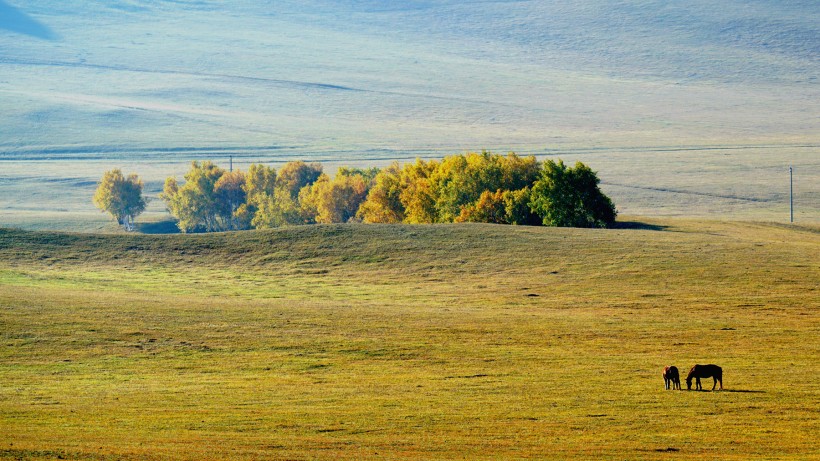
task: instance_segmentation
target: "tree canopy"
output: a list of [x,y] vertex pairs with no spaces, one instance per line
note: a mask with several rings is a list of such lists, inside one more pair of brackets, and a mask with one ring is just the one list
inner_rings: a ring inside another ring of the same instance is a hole
[[216,211],[214,205],[214,187],[221,174],[220,169],[211,162],[192,162],[191,170],[185,175],[185,184],[180,188],[175,178],[168,178],[165,183],[163,191],[159,198],[164,200],[169,212],[178,219],[178,227],[183,232],[193,232],[199,230],[212,231],[219,230],[216,221]]
[[569,168],[561,161],[548,160],[544,164],[540,177],[534,184],[530,203],[531,209],[540,216],[544,225],[566,227],[610,227],[614,224],[617,213],[614,205],[610,199],[599,190],[599,180],[595,172],[581,162],[577,162],[574,168]]
[[143,181],[135,174],[131,174],[125,177],[119,168],[105,172],[93,196],[93,204],[102,211],[110,213],[127,232],[134,229],[134,219],[145,210],[147,203],[146,199],[142,196],[143,188]]
[[161,196],[183,232],[273,228],[287,225],[357,221],[369,223],[418,223],[483,222],[504,224],[588,227],[608,227],[613,224],[617,213],[611,200],[599,190],[597,174],[581,162],[569,169],[561,160],[538,162],[534,156],[520,157],[513,153],[504,156],[487,152],[449,156],[439,161],[418,159],[402,166],[397,161],[385,168],[340,168],[333,177],[323,172],[321,164],[296,161],[285,164],[279,170],[263,165],[251,165],[247,172],[227,172],[210,162],[193,162],[182,186],[173,178],[168,178]]

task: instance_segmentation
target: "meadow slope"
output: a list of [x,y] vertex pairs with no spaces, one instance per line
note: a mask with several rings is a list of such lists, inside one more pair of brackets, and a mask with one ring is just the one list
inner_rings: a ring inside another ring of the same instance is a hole
[[[820,457],[815,437],[820,430],[820,340],[820,228],[668,219],[648,222],[625,222],[615,231],[475,225],[399,226],[357,225],[310,226],[268,231],[186,236],[96,235],[0,230],[0,459],[534,459],[594,458],[599,459],[807,459]],[[725,368],[723,392],[663,391],[662,366],[674,363],[685,372],[694,363],[717,363]]]

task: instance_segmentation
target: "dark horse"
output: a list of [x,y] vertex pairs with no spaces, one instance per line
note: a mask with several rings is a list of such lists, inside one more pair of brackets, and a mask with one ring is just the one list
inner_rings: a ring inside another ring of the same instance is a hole
[[681,388],[679,373],[677,367],[673,366],[666,366],[663,371],[663,376],[665,384],[665,389],[668,390],[670,389],[670,384],[672,385],[672,389],[676,389],[680,390]]
[[696,378],[696,390],[702,390],[701,382],[701,378],[707,378],[711,377],[714,381],[712,390],[714,390],[718,382],[720,383],[720,389],[723,390],[722,379],[722,368],[716,365],[711,364],[705,365],[696,364],[696,365],[692,367],[686,379],[687,385],[687,389],[691,390],[692,379]]

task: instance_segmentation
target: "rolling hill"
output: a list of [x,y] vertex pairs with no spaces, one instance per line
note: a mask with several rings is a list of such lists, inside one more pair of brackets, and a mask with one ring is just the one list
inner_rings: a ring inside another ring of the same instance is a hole
[[[809,459],[817,457],[818,395],[820,232],[812,227],[667,219],[626,224],[617,230],[563,229],[489,225],[394,226],[378,225],[305,226],[271,231],[171,236],[73,234],[0,230],[0,459],[177,459],[668,459]],[[663,390],[662,368],[673,363],[684,373],[695,363],[716,363],[724,368],[723,391],[683,392]]]

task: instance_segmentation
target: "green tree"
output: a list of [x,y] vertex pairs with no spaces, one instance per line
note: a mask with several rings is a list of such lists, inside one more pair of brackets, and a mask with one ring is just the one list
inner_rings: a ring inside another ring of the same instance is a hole
[[617,213],[614,205],[610,199],[599,190],[599,180],[595,172],[581,162],[577,162],[574,168],[567,167],[561,160],[557,162],[550,160],[545,162],[539,179],[532,188],[529,207],[541,218],[544,225],[564,227],[610,227],[614,224]]
[[522,189],[504,191],[503,196],[505,215],[505,220],[508,224],[521,225],[541,225],[541,218],[530,209],[531,191],[528,186]]
[[367,183],[372,184],[380,172],[381,171],[378,167],[364,168],[340,167],[337,172],[337,176],[361,176],[363,180]]
[[131,174],[125,177],[119,168],[105,172],[93,197],[93,204],[102,211],[110,213],[127,232],[134,229],[134,219],[145,210],[147,203],[146,199],[142,197],[143,183],[136,174]]

